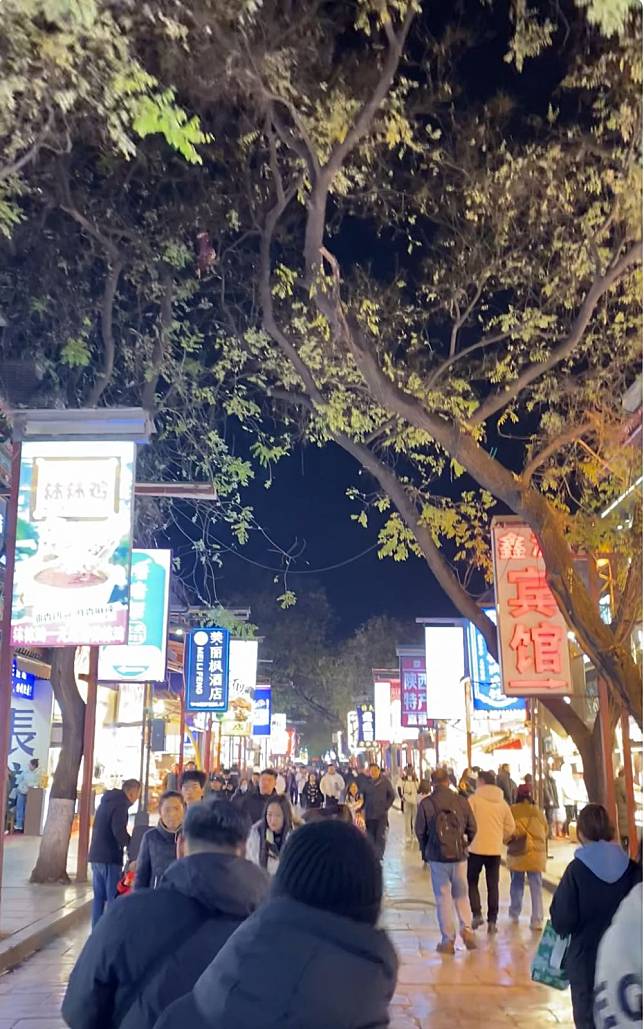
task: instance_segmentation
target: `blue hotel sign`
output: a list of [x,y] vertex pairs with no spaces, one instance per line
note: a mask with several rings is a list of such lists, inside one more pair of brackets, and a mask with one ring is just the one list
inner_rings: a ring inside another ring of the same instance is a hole
[[12,664],[12,693],[16,696],[30,700],[34,700],[35,680],[35,676],[18,668],[15,659]]
[[230,631],[219,627],[193,629],[186,635],[184,665],[186,709],[190,711],[201,711],[211,713],[223,713],[227,711],[228,703]]
[[[504,694],[502,685],[499,665],[489,653],[485,639],[473,622],[468,622],[467,634],[470,674],[474,710],[480,712],[516,712],[525,710],[525,702],[523,698],[509,697]],[[496,611],[492,608],[484,611],[496,623]]]

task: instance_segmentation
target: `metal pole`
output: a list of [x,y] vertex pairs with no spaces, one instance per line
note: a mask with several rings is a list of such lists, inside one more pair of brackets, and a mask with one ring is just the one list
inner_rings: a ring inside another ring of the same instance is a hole
[[[9,732],[11,713],[12,662],[13,656],[11,642],[11,618],[15,561],[16,530],[18,506],[21,450],[21,444],[14,442],[12,446],[10,491],[6,514],[5,541],[6,566],[4,576],[4,590],[1,622],[0,661],[0,750],[0,798],[2,798],[3,823],[7,790],[9,746]],[[4,823],[0,835],[0,887],[2,883],[4,844]]]
[[635,820],[635,805],[633,772],[630,740],[629,717],[628,712],[624,711],[621,716],[622,743],[624,760],[624,772],[627,809],[629,845],[629,854],[635,861],[637,858],[639,846]]
[[[143,784],[144,779],[145,757],[145,738],[147,714],[147,684],[144,684],[142,695],[141,739],[140,754],[140,768],[139,781]],[[145,811],[145,807],[143,794],[143,790],[140,791],[138,802],[137,813],[140,814]]]
[[435,740],[435,748],[436,768],[438,769],[440,760],[439,755],[439,734],[440,730],[438,721],[436,721]]
[[204,770],[208,776],[211,772],[212,744],[212,715],[208,715],[207,728],[205,735]]
[[471,681],[469,677],[463,679],[465,694],[466,730],[466,738],[467,760],[468,769],[472,767],[472,752],[473,748],[472,731],[472,702]]
[[180,737],[179,760],[179,767],[180,775],[183,774],[185,741],[186,724],[185,699],[185,693],[182,691],[180,699]]
[[76,882],[87,882],[87,871],[89,844],[94,757],[94,745],[96,720],[98,667],[99,655],[99,647],[91,646],[89,658],[89,671],[87,681],[87,695],[84,722],[83,765],[82,784],[79,805],[79,827]]
[[151,735],[152,721],[151,717],[152,697],[152,687],[151,683],[146,683],[144,690],[146,701],[146,713],[147,713],[145,738],[147,738],[147,747],[145,773],[144,788],[144,812],[148,813],[149,791],[149,775],[151,755]]

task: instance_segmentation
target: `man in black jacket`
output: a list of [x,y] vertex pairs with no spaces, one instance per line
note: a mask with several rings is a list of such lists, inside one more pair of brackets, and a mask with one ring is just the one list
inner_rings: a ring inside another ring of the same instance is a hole
[[246,793],[237,792],[234,799],[235,804],[249,819],[252,826],[262,818],[269,797],[276,795],[276,789],[277,773],[271,769],[265,769],[259,776],[259,787],[258,792],[251,792],[250,787]]
[[269,886],[266,873],[243,858],[250,823],[231,805],[209,800],[188,809],[184,824],[186,857],[169,867],[157,890],[138,890],[111,906],[86,944],[71,975],[62,1008],[63,1020],[73,1029],[150,1029],[168,1005],[190,989],[229,937],[262,900]]
[[468,950],[477,948],[472,927],[472,914],[469,901],[467,874],[467,844],[473,840],[477,830],[475,818],[468,800],[450,788],[449,772],[439,767],[432,775],[433,792],[420,803],[415,828],[423,859],[429,866],[436,903],[437,916],[442,939],[437,946],[438,953],[454,954],[456,934],[452,906],[456,908],[462,938]]
[[124,851],[130,843],[130,836],[127,830],[129,809],[138,799],[140,792],[140,784],[138,780],[130,779],[124,782],[121,789],[110,790],[105,793],[96,812],[88,858],[92,865],[93,877],[92,929],[96,926],[106,907],[117,895],[117,886],[123,870]]
[[369,778],[364,782],[365,805],[364,809],[367,834],[372,840],[378,857],[382,861],[384,855],[388,822],[388,813],[397,795],[389,779],[382,775],[380,767],[377,763],[371,763],[369,770]]

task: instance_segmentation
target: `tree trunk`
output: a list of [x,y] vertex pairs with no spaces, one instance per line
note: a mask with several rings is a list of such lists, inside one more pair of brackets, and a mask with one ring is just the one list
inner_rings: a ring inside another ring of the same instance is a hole
[[85,705],[78,691],[74,671],[75,648],[52,649],[51,670],[51,682],[54,696],[62,712],[63,727],[61,752],[54,776],[46,820],[37,861],[30,878],[32,883],[70,882],[67,870],[67,859],[77,794],[77,784],[83,749],[83,740]]

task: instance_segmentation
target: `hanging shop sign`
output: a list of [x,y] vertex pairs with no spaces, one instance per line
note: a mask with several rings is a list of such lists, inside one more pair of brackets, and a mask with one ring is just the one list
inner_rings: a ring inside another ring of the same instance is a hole
[[35,688],[35,676],[18,667],[15,658],[12,663],[12,694],[17,697],[21,697],[33,701]]
[[39,679],[30,697],[13,694],[11,698],[9,734],[9,764],[15,771],[17,764],[24,770],[28,768],[29,762],[33,759],[38,759],[40,771],[46,773],[48,765],[48,757],[50,744],[53,695],[50,683],[46,680]]
[[127,643],[135,453],[134,442],[86,441],[47,441],[23,443],[20,470],[11,635],[13,645],[29,643],[50,647]]
[[450,721],[465,719],[465,664],[464,633],[462,625],[440,625],[426,625],[425,633],[427,700],[427,714],[430,719]]
[[428,726],[427,709],[427,695],[425,661],[423,657],[400,656],[401,718],[402,727],[413,727],[424,728]]
[[511,518],[501,518],[492,521],[492,541],[494,560],[494,582],[498,623],[503,690],[507,696],[565,696],[572,692],[571,667],[566,624],[547,582],[545,564],[537,539],[527,524]]
[[271,728],[271,702],[272,690],[270,685],[260,685],[255,687],[253,702],[253,736],[270,736]]
[[270,752],[274,755],[287,755],[289,744],[289,739],[287,731],[287,717],[285,713],[276,713],[271,716],[270,746]]
[[[508,712],[513,714],[525,710],[525,699],[507,696],[503,690],[499,665],[489,653],[485,638],[473,622],[469,622],[467,628],[467,638],[471,685],[474,711],[501,714]],[[484,613],[496,624],[496,612],[494,608],[484,609]]]
[[358,750],[359,738],[359,723],[358,712],[352,708],[347,715],[347,748],[350,754]]
[[223,736],[251,736],[253,727],[253,697],[256,685],[258,646],[257,641],[243,640],[231,640],[230,645],[229,678],[228,709],[221,722],[221,731]]
[[368,749],[374,746],[375,740],[375,714],[374,705],[367,703],[359,704],[356,710],[358,721],[358,749]]
[[129,593],[130,599],[128,641],[126,646],[109,646],[101,648],[99,660],[99,681],[164,682],[166,674],[166,653],[171,557],[171,550],[136,550],[132,551]]
[[224,713],[228,707],[228,693],[230,638],[229,630],[218,627],[192,629],[186,634],[185,647],[185,663],[184,668],[186,709],[190,711],[201,711],[215,713]]

